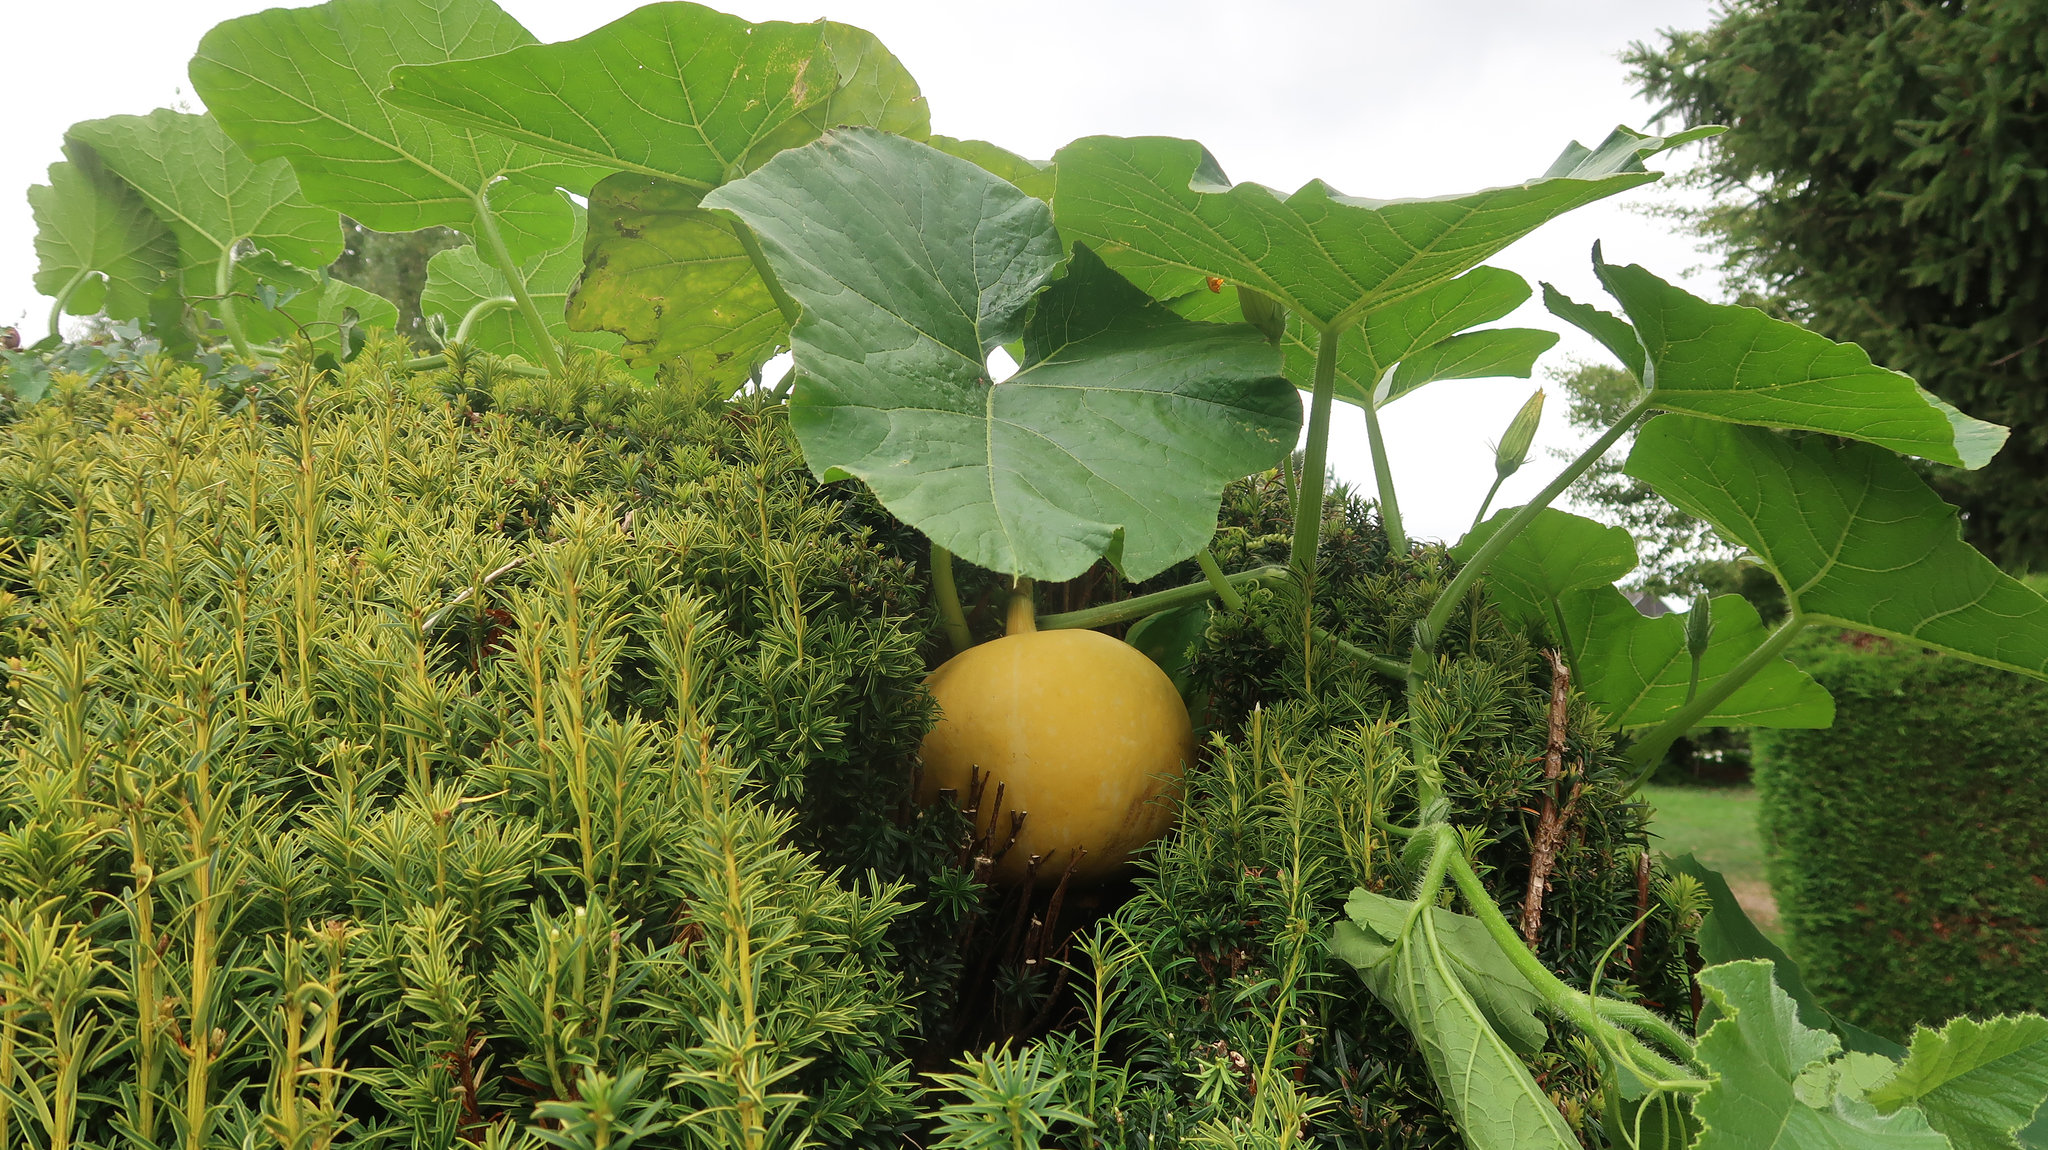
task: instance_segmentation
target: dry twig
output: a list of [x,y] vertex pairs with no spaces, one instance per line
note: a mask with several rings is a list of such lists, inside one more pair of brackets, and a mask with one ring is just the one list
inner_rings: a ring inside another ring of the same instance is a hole
[[1545,763],[1546,794],[1536,830],[1533,836],[1529,879],[1520,923],[1523,939],[1533,950],[1540,932],[1544,898],[1557,853],[1583,791],[1583,783],[1576,780],[1561,807],[1558,800],[1558,787],[1563,778],[1571,672],[1562,657],[1555,650],[1545,652],[1553,673]]

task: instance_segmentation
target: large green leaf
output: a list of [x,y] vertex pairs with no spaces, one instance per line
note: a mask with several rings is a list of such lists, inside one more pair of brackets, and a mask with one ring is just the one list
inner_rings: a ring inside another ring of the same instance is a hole
[[[952,552],[985,568],[1051,580],[1072,578],[1106,554],[1134,579],[1148,577],[1199,549],[1213,532],[1221,488],[1232,479],[1275,464],[1293,447],[1301,418],[1296,392],[1279,376],[1278,351],[1248,326],[1202,325],[1176,317],[1077,249],[1069,275],[1034,301],[1060,264],[1061,246],[1045,204],[970,163],[915,142],[867,129],[847,128],[779,156],[754,174],[707,195],[705,205],[736,213],[759,235],[775,273],[804,310],[793,336],[799,375],[790,416],[812,469],[824,478],[859,476],[892,512]],[[1026,352],[1023,370],[998,385],[990,382],[987,355],[1022,335]]]
[[1709,303],[1637,266],[1605,264],[1596,245],[1593,256],[1596,272],[1633,323],[1633,337],[1623,321],[1545,290],[1553,311],[1601,338],[1651,389],[1651,404],[1660,409],[1738,423],[1823,432],[1858,439],[1937,462],[1969,468],[1981,467],[2003,446],[2007,429],[1968,417],[1918,386],[1909,376],[1873,365],[1860,346],[1838,342],[1753,308]]
[[[1547,507],[1490,564],[1484,581],[1488,594],[1507,616],[1526,626],[1540,627],[1567,652],[1581,691],[1600,704],[1617,727],[1631,729],[1652,725],[1684,706],[1693,684],[1683,616],[1645,617],[1613,584],[1637,566],[1633,540],[1625,530]],[[1810,677],[1783,659],[1772,661],[1701,720],[1701,724],[1823,728],[1833,721],[1833,699]],[[1714,600],[1714,631],[1700,668],[1699,690],[1709,690],[1769,637],[1753,606],[1735,595]],[[1453,548],[1453,556],[1464,562],[1517,512],[1510,508],[1479,525]]]
[[1559,214],[1654,180],[1642,159],[1689,137],[1658,138],[1618,129],[1595,151],[1573,144],[1544,175],[1522,184],[1433,199],[1374,200],[1343,196],[1316,180],[1287,197],[1258,184],[1231,185],[1214,158],[1197,142],[1167,138],[1088,137],[1058,151],[1055,201],[1063,233],[1094,245],[1110,265],[1157,299],[1193,292],[1210,276],[1260,291],[1325,331],[1340,331],[1365,314],[1458,276]]
[[[229,139],[211,117],[159,109],[146,116],[120,116],[74,124],[67,133],[67,150],[81,157],[88,153],[139,194],[176,238],[180,280],[185,296],[201,310],[218,315],[222,305],[203,301],[221,294],[220,268],[247,254],[245,247],[301,268],[322,268],[340,255],[343,245],[339,215],[304,200],[291,167],[280,159],[256,163]],[[291,328],[249,300],[234,305],[249,335],[259,339],[282,335]],[[263,281],[282,287],[304,286],[230,267],[229,291],[252,295]]]
[[1695,1102],[1694,1115],[1704,1125],[1696,1150],[1950,1150],[1951,1141],[1931,1128],[1921,1110],[1908,1106],[1883,1115],[1865,1096],[1861,1080],[1891,1063],[1877,1056],[1853,1054],[1844,1060],[1835,1036],[1800,1023],[1794,1002],[1772,980],[1771,962],[1740,961],[1704,969],[1698,983],[1722,1015],[1699,1041],[1696,1056],[1716,1080]]
[[1809,621],[1883,634],[1992,665],[2040,676],[2048,675],[2048,602],[1962,542],[1957,512],[1938,497],[1904,460],[1879,447],[1798,437],[1681,415],[1663,415],[1644,426],[1628,459],[1626,473],[1649,484],[1673,504],[1713,524],[1724,537],[1748,549],[1785,586],[1789,604]]
[[[1655,725],[1684,707],[1691,691],[1692,666],[1685,639],[1685,617],[1676,613],[1647,618],[1617,588],[1607,586],[1567,593],[1559,607],[1582,691],[1601,705],[1618,728],[1635,729]],[[1789,661],[1779,657],[1759,669],[1723,701],[1697,720],[1697,726],[1747,726],[1781,728],[1825,728],[1833,723],[1835,704],[1825,688]],[[1713,636],[1700,662],[1699,691],[1709,691],[1770,637],[1754,606],[1737,594],[1712,599]]]
[[221,253],[245,241],[302,267],[322,267],[340,255],[343,243],[339,217],[334,211],[316,207],[301,196],[291,166],[281,162],[254,162],[230,141],[211,117],[158,109],[146,116],[118,116],[75,124],[67,131],[67,149],[88,148],[106,168],[135,189],[176,237],[188,293],[211,293]]
[[[421,303],[422,313],[443,315],[453,333],[477,306],[496,300],[473,321],[465,337],[471,344],[500,354],[520,354],[532,362],[543,362],[535,335],[510,306],[510,284],[496,265],[481,256],[473,244],[441,251],[430,258]],[[549,322],[550,333],[556,341],[610,349],[618,347],[619,338],[609,333],[571,333],[561,306],[582,267],[585,210],[570,203],[575,225],[569,238],[559,247],[527,259],[518,267],[527,290]]]
[[[1543,1001],[1478,919],[1438,908],[1433,911],[1433,928],[1442,943],[1447,967],[1474,1000],[1491,1025],[1521,1054],[1532,1055],[1543,1048],[1549,1034],[1540,1016]],[[1333,953],[1357,967],[1375,965],[1388,959],[1385,952],[1401,944],[1402,932],[1416,910],[1416,902],[1391,898],[1355,887],[1347,899],[1344,912],[1357,933],[1341,933],[1332,940]]]
[[[1354,404],[1382,406],[1431,382],[1451,378],[1528,377],[1537,357],[1556,343],[1555,333],[1521,328],[1465,330],[1506,315],[1530,296],[1526,282],[1512,272],[1484,266],[1372,312],[1342,332],[1334,395]],[[1289,315],[1282,339],[1287,376],[1305,389],[1313,379],[1317,333],[1300,315]],[[1219,282],[1171,300],[1174,310],[1190,319],[1231,322],[1240,315],[1237,288],[1225,291]]]
[[[750,21],[680,0],[646,5],[576,40],[520,47],[486,59],[398,69],[391,76],[390,102],[448,123],[481,128],[555,154],[614,170],[659,177],[706,191],[752,171],[784,147],[801,146],[835,123],[880,121],[905,134],[928,132],[928,113],[915,85],[871,35],[842,25]],[[856,121],[833,119],[828,113],[868,116]],[[858,91],[842,89],[842,79],[858,83]],[[849,68],[839,67],[842,49]]]
[[834,124],[866,124],[915,138],[929,134],[927,105],[907,71],[869,32],[838,23],[750,22],[698,4],[652,3],[573,41],[521,47],[491,58],[398,69],[392,75],[391,102],[453,124],[494,132],[542,150],[614,172],[593,190],[586,273],[568,309],[572,329],[615,332],[625,338],[623,354],[632,361],[674,360],[689,375],[736,385],[786,345],[789,327],[730,220],[700,209],[703,193],[752,171],[782,149],[808,144]]
[[51,164],[48,185],[31,186],[27,195],[37,227],[35,242],[38,266],[33,282],[38,291],[55,298],[71,285],[65,311],[74,316],[103,312],[114,319],[135,319],[147,315],[150,295],[179,267],[176,239],[135,190],[102,169],[96,158],[82,151],[78,159]]
[[[1507,615],[1521,623],[1544,622],[1551,618],[1551,603],[1570,591],[1610,586],[1636,568],[1638,560],[1634,542],[1627,530],[1552,508],[1544,508],[1494,559],[1484,575],[1488,594]],[[1452,548],[1452,556],[1463,564],[1520,510],[1506,509],[1477,525]]]
[[700,208],[701,191],[646,176],[624,173],[606,178],[594,188],[589,199],[591,228],[586,242],[582,280],[568,301],[567,320],[574,331],[617,333],[625,340],[621,354],[634,363],[669,361],[688,376],[738,385],[787,344],[788,324],[730,221]]
[[481,130],[452,126],[396,107],[380,98],[393,68],[495,55],[534,42],[532,35],[489,0],[332,0],[310,8],[274,9],[220,23],[203,38],[189,69],[194,87],[231,137],[257,159],[287,158],[311,201],[345,212],[374,230],[400,232],[445,224],[486,243],[494,228],[515,260],[559,245],[571,226],[566,214],[545,210],[528,220],[492,207],[499,197],[517,203],[558,186],[585,192],[604,170]]
[[1051,162],[1031,160],[987,141],[932,135],[925,140],[934,148],[974,163],[1036,197],[1050,201],[1054,191],[1054,170]]
[[1580,1144],[1556,1106],[1534,1080],[1513,1047],[1491,1025],[1487,1014],[1461,977],[1456,959],[1465,949],[1445,935],[1437,921],[1447,914],[1432,905],[1417,906],[1405,932],[1394,923],[1395,938],[1388,940],[1374,916],[1335,925],[1331,941],[1332,952],[1356,967],[1369,990],[1395,1014],[1419,1046],[1469,1150],[1575,1150]]
[[1430,383],[1443,380],[1506,377],[1526,378],[1532,373],[1535,360],[1559,341],[1556,333],[1538,329],[1502,328],[1471,331],[1455,335],[1399,361],[1376,405],[1383,406]]
[[1947,1136],[1957,1150],[2008,1150],[2018,1145],[2014,1135],[2031,1121],[2048,1095],[2048,1018],[2033,1014],[1997,1017],[1983,1022],[1958,1017],[1939,1030],[1923,1027],[1914,1034],[1909,1056],[1897,1070],[1870,1090],[1870,1100],[1886,1114],[1907,1105],[1920,1109],[1934,1128]]

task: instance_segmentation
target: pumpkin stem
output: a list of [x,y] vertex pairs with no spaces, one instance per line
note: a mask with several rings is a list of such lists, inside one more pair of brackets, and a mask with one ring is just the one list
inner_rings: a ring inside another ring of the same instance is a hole
[[1015,580],[1008,606],[1006,634],[1010,636],[1033,633],[1037,630],[1035,619],[1035,609],[1033,593],[1033,580],[1028,577],[1017,576]]

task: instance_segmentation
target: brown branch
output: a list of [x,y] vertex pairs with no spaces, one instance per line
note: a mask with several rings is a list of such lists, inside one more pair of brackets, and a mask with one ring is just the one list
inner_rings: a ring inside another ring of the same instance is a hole
[[1546,791],[1538,825],[1532,837],[1530,871],[1520,926],[1524,941],[1534,950],[1540,930],[1544,897],[1557,852],[1582,788],[1575,784],[1563,810],[1559,808],[1557,789],[1564,772],[1563,764],[1568,724],[1568,706],[1571,676],[1568,666],[1555,649],[1544,651],[1553,673],[1544,773]]

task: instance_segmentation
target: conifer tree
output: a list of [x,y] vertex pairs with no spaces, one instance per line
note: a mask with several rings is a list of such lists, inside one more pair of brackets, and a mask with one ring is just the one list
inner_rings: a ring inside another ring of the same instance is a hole
[[1658,44],[1637,43],[1627,57],[1644,94],[1663,101],[1666,120],[1729,124],[1734,130],[1713,139],[1694,178],[1717,194],[1714,205],[1691,216],[1746,299],[1866,347],[1876,362],[1904,371],[1950,403],[2015,429],[2007,448],[1983,471],[1937,475],[1943,495],[1963,508],[1970,541],[2009,567],[2048,567],[2048,163],[2048,5],[2036,0],[1954,0],[1926,3],[1853,3],[1842,0],[1730,0],[1704,31],[1666,31]]

